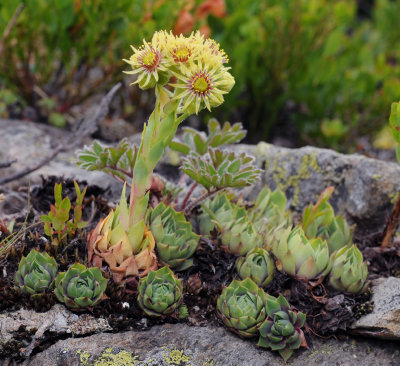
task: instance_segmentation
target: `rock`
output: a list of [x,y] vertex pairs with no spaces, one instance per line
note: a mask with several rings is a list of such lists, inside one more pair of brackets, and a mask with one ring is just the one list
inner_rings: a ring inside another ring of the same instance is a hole
[[[0,179],[10,175],[27,167],[33,165],[52,153],[52,150],[68,137],[70,133],[65,130],[61,130],[47,125],[29,122],[14,120],[4,120],[0,119],[1,140],[0,153],[0,163],[18,159],[11,167],[4,169],[0,169]],[[29,180],[32,184],[41,183],[41,176],[53,175],[62,176],[79,180],[86,180],[88,183],[97,185],[103,188],[111,187],[117,198],[120,194],[122,184],[102,172],[91,172],[78,168],[75,163],[75,154],[73,150],[69,152],[61,153],[54,159],[44,166],[19,180],[10,183],[9,186],[15,189],[22,185],[27,185]],[[90,144],[92,140],[88,139],[86,143]]]
[[[251,366],[286,365],[277,353],[256,347],[256,340],[243,340],[223,328],[205,327],[192,327],[182,324],[167,324],[162,326],[154,326],[149,330],[142,332],[131,331],[114,334],[99,334],[83,338],[62,340],[32,358],[29,365],[34,366],[116,365],[133,366],[209,366],[213,365],[230,366]],[[400,351],[397,343],[389,342],[356,340],[350,338],[345,341],[316,339],[311,350],[296,351],[288,363],[299,366],[377,366],[396,366],[400,364]]]
[[112,330],[109,324],[104,318],[96,318],[87,314],[78,315],[69,311],[66,307],[60,304],[55,304],[48,312],[42,313],[38,313],[32,310],[22,309],[15,312],[8,312],[0,314],[0,358],[10,355],[16,356],[18,353],[22,356],[29,355],[33,348],[54,338],[58,339],[65,336],[80,336]]
[[373,294],[374,308],[373,312],[363,316],[352,325],[353,332],[357,334],[371,336],[384,339],[393,339],[400,340],[400,278],[388,277],[390,278],[380,278],[373,281]]
[[274,146],[263,142],[256,145],[238,145],[237,149],[248,153],[256,157],[257,165],[265,170],[261,180],[257,186],[251,189],[250,198],[254,198],[265,183],[273,189],[278,187],[286,193],[290,204],[295,210],[300,211],[311,202],[315,202],[319,194],[327,187],[334,185],[336,189],[330,202],[337,212],[341,213],[352,223],[357,223],[357,229],[365,234],[382,230],[390,213],[397,194],[400,190],[400,165],[373,159],[358,155],[345,155],[326,149],[322,149],[309,146],[297,149],[292,149]]

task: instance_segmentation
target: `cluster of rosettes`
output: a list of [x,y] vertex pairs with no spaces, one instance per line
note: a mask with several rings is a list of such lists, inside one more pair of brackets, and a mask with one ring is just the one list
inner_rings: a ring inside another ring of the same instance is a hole
[[149,89],[157,85],[162,86],[168,83],[171,88],[171,97],[181,100],[179,112],[190,114],[197,113],[202,109],[219,106],[224,100],[223,95],[228,93],[232,88],[235,81],[225,65],[229,60],[226,54],[214,40],[204,38],[199,32],[193,33],[188,37],[174,35],[165,31],[157,31],[150,42],[144,41],[142,46],[137,49],[132,46],[134,53],[129,60],[123,60],[131,65],[133,70],[125,73],[138,75],[136,82],[141,89]]

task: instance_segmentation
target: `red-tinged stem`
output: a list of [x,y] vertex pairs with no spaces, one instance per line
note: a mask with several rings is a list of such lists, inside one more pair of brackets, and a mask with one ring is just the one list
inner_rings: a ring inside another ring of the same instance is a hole
[[183,201],[182,202],[180,209],[180,211],[183,211],[185,208],[186,204],[188,200],[192,194],[195,188],[197,187],[198,183],[196,182],[192,184],[192,185],[188,191]]
[[382,242],[381,247],[390,247],[392,244],[392,239],[399,225],[400,219],[400,193],[399,193],[392,213],[388,221],[384,231],[383,234],[383,238]]

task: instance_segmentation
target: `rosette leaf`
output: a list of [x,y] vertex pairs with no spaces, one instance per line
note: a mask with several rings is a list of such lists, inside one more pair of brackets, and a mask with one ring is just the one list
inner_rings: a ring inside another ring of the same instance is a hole
[[236,264],[236,268],[239,275],[241,279],[250,278],[260,287],[264,287],[271,283],[272,279],[273,281],[275,266],[274,261],[268,252],[268,251],[262,248],[255,248],[247,253],[246,257],[241,257],[237,259]]
[[103,277],[99,268],[95,267],[89,268],[79,263],[75,263],[65,272],[60,272],[57,276],[55,282],[55,288],[54,293],[59,301],[65,303],[67,307],[74,308],[82,308],[94,306],[100,302],[104,298],[104,294],[107,286],[107,280]]
[[290,226],[291,226],[293,219],[290,211],[286,210],[287,198],[281,190],[277,189],[272,192],[266,185],[261,191],[258,196],[253,207],[249,211],[249,215],[250,219],[254,224],[258,232],[264,235],[266,240],[264,245],[268,248],[271,248],[273,243],[279,239],[281,230]]
[[192,231],[192,225],[186,219],[182,212],[177,212],[170,206],[166,206],[161,202],[155,209],[151,210],[148,217],[148,221],[155,240],[157,253],[161,262],[178,271],[184,270],[193,265],[193,261],[192,257],[197,248],[200,236],[196,234]]
[[334,191],[334,187],[327,187],[321,194],[315,205],[310,205],[304,209],[302,219],[302,226],[307,237],[310,238],[320,237],[327,242],[330,254],[344,246],[352,243],[353,233],[353,228],[350,227],[344,218],[340,215],[335,216],[333,208],[328,201]]
[[157,317],[173,313],[181,305],[182,299],[182,290],[183,290],[181,281],[176,277],[170,268],[166,267],[163,267],[156,271],[150,271],[150,273],[139,281],[138,294],[138,304],[147,315]]
[[217,228],[221,231],[224,222],[225,223],[235,221],[242,217],[246,215],[246,211],[244,207],[237,205],[230,201],[226,193],[220,193],[222,194],[217,194],[214,198],[206,200],[201,206],[203,211],[197,218],[199,226],[199,230],[200,234],[205,236],[210,234],[210,232]]
[[366,279],[368,275],[368,268],[366,262],[364,262],[362,254],[355,244],[351,245],[348,245],[336,251],[332,257],[332,268],[329,277],[329,281],[332,287],[333,287],[337,290],[347,293],[351,293],[356,294],[362,292],[366,287]]
[[250,222],[247,216],[244,216],[239,219],[222,225],[222,230],[221,241],[222,245],[226,247],[229,251],[229,252],[238,256],[244,256],[251,250],[258,247],[263,247],[264,243],[264,236],[259,233],[256,229],[252,222]]
[[249,277],[244,280],[240,281],[235,280],[228,286],[224,288],[217,301],[217,310],[219,316],[227,327],[234,332],[244,337],[255,337],[258,333],[258,326],[265,320],[266,314],[266,310],[265,306],[268,295],[260,288]]
[[277,268],[294,277],[307,280],[315,280],[325,276],[329,272],[331,265],[327,243],[319,238],[309,239],[305,236],[301,226],[297,226],[292,230],[287,228],[281,235],[280,240],[274,243],[273,248],[273,253],[278,261]]
[[256,182],[259,178],[261,171],[253,164],[254,158],[244,153],[238,154],[217,149],[209,148],[207,154],[201,155],[194,152],[184,158],[182,164],[182,170],[195,181],[199,183],[209,191],[213,189],[219,189],[231,187],[236,188],[240,188],[248,186]]
[[88,262],[94,266],[101,268],[103,264],[103,261],[107,263],[112,273],[115,282],[120,282],[124,279],[130,276],[145,276],[149,271],[157,268],[157,258],[155,252],[155,243],[151,231],[147,230],[144,220],[132,225],[130,224],[129,211],[125,197],[125,186],[122,193],[120,202],[115,211],[112,210],[107,217],[101,220],[88,236]]
[[54,283],[58,268],[58,265],[54,258],[45,252],[42,253],[32,249],[26,257],[22,257],[18,266],[18,269],[15,275],[15,283],[23,293],[27,293],[35,297],[40,297],[47,289],[51,289]]
[[290,357],[294,350],[303,346],[307,347],[303,331],[301,329],[306,321],[306,315],[300,312],[290,310],[290,306],[286,299],[281,295],[277,298],[269,296],[266,303],[267,319],[260,325],[259,329],[260,337],[258,345],[273,350],[277,350],[286,362]]

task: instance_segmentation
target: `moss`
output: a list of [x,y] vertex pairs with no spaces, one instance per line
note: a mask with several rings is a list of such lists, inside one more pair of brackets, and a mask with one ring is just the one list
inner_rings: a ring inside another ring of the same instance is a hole
[[265,160],[265,166],[266,174],[271,174],[277,187],[284,192],[287,192],[291,187],[293,190],[292,206],[296,207],[299,201],[300,193],[300,182],[309,178],[310,178],[312,172],[320,173],[322,170],[318,163],[317,157],[317,153],[307,154],[303,155],[301,162],[296,174],[291,175],[282,163],[284,161],[292,161],[295,156],[277,153],[272,159],[268,152],[270,145],[265,143],[258,143],[256,151],[256,156],[260,161]]

